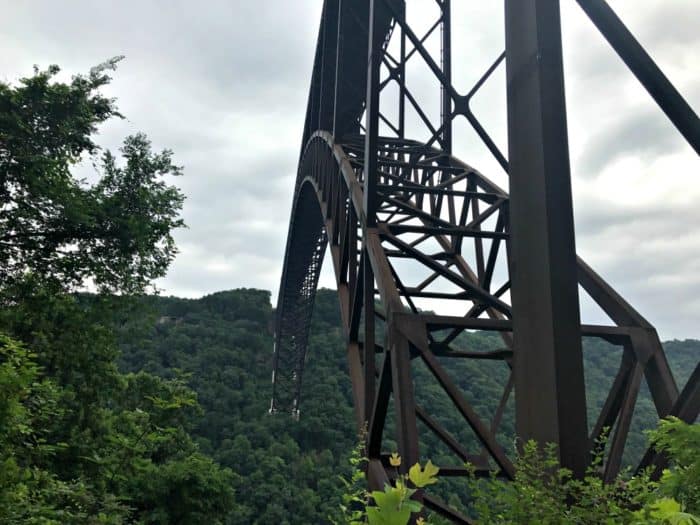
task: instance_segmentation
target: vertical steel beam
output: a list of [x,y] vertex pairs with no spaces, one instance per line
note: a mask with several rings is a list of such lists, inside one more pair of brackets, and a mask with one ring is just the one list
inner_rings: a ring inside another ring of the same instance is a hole
[[[451,44],[451,0],[443,0],[440,6],[442,11],[441,34],[441,61],[442,71],[445,79],[448,84],[452,85]],[[445,86],[441,84],[441,119],[443,146],[444,150],[451,155],[452,152],[452,101],[451,94]]]
[[580,476],[584,472],[587,460],[587,429],[573,217],[562,57],[559,0],[505,0],[508,131],[510,174],[511,269],[514,339],[514,372],[516,399],[516,430],[521,440],[533,439],[542,444],[550,442],[558,446],[562,465]]
[[[327,30],[328,22],[322,23],[321,28],[320,40],[322,44],[319,48],[320,66],[320,77],[321,83],[318,88],[318,111],[316,129],[324,129],[323,117],[324,111],[324,101],[323,99],[325,90],[323,89],[323,85],[326,73],[325,68],[327,45]],[[328,11],[329,5],[327,2],[324,6],[324,17],[329,16]]]
[[336,132],[338,117],[338,102],[339,92],[340,70],[342,43],[342,6],[343,0],[338,0],[337,26],[336,41],[335,70],[334,93],[333,125],[333,136],[337,138]]
[[365,249],[363,252],[364,261],[363,265],[364,329],[365,334],[364,339],[364,374],[365,404],[364,408],[365,420],[368,425],[373,409],[376,395],[375,378],[375,331],[374,276],[370,260]]
[[[405,138],[405,113],[406,91],[406,36],[405,31],[401,27],[400,44],[400,63],[398,67],[399,69],[399,95],[398,122],[399,138]],[[401,2],[400,7],[401,19],[405,19],[405,2]]]
[[378,26],[377,3],[381,0],[369,0],[368,47],[365,129],[366,129],[364,154],[364,209],[366,216],[366,227],[376,227],[376,213],[378,206],[377,177],[377,146],[379,119],[379,77],[383,51],[382,44],[382,34]]
[[403,333],[396,327],[396,320],[388,322],[388,346],[391,356],[392,388],[394,400],[396,420],[396,435],[399,447],[399,451],[403,459],[400,469],[404,472],[419,461],[419,452],[417,422],[415,412],[415,403],[411,370],[410,348],[409,342]]

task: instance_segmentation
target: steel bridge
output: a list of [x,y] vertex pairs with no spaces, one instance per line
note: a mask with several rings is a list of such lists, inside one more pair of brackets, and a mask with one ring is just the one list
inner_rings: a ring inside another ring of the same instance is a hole
[[[411,3],[400,0],[325,0],[320,24],[277,310],[271,411],[299,413],[309,328],[322,261],[329,246],[337,283],[358,427],[366,426],[369,484],[379,489],[390,477],[382,445],[390,412],[404,467],[419,461],[419,421],[455,454],[456,463],[472,462],[478,474],[494,468],[505,477],[513,477],[514,465],[496,436],[507,403],[515,391],[515,427],[519,438],[557,444],[561,464],[580,476],[590,463],[597,439],[605,429],[612,429],[601,475],[608,481],[618,475],[640,386],[645,379],[659,417],[673,415],[694,422],[700,409],[700,364],[683,389],[678,389],[654,326],[576,255],[558,0],[505,0],[505,48],[470,91],[458,91],[452,80],[451,0],[435,0],[440,14],[427,31],[418,29],[406,14]],[[604,0],[576,0],[580,7],[694,150],[700,153],[700,125],[698,117]],[[501,361],[507,372],[497,410],[489,421],[480,416],[452,378],[448,358]],[[581,337],[600,338],[623,349],[619,368],[596,422],[588,422]],[[460,442],[427,410],[417,403],[412,375],[413,360],[422,361],[479,443],[477,451]],[[472,98],[495,71],[505,66],[508,152],[502,152],[472,110]],[[508,192],[473,167],[453,156],[453,126],[464,118],[508,176]],[[485,352],[457,349],[456,341],[464,331],[498,331],[502,340],[501,349]],[[579,289],[588,295],[612,321],[605,325],[581,324]],[[429,78],[441,92],[439,117],[422,105],[415,93]],[[468,523],[469,519],[427,492],[420,494],[427,507],[458,523]],[[664,458],[650,449],[639,466],[663,466]],[[417,78],[407,75],[408,64],[421,62],[426,73]],[[465,468],[442,466],[441,475],[466,475]],[[421,134],[409,129],[408,120],[422,127]]]

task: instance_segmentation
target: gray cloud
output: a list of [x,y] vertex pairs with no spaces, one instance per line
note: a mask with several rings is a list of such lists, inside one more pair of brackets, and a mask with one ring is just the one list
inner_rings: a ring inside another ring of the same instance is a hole
[[665,116],[660,111],[644,108],[635,113],[622,113],[618,121],[608,126],[594,135],[587,143],[583,155],[578,159],[580,168],[586,175],[595,176],[609,163],[621,157],[628,155],[634,155],[646,162],[662,154],[669,154],[681,148],[683,144],[669,129],[670,125]]
[[[59,63],[68,75],[83,72],[111,55],[127,55],[108,90],[129,120],[110,124],[101,129],[101,143],[115,149],[124,135],[140,130],[147,132],[157,148],[173,148],[177,162],[185,166],[185,176],[177,181],[188,197],[183,214],[190,228],[176,233],[181,252],[161,286],[169,293],[191,296],[242,286],[271,289],[275,298],[280,275],[321,0],[211,1],[199,5],[185,0],[169,2],[109,2],[28,0],[24,2],[4,2],[0,31],[0,78],[11,80],[31,73],[31,64]],[[579,252],[668,337],[698,336],[697,320],[700,315],[700,239],[694,229],[699,223],[700,163],[574,2],[562,2],[562,10],[571,153]],[[695,0],[655,0],[609,1],[696,110],[700,105],[700,84],[696,64],[700,49],[700,8]],[[502,2],[454,2],[454,83],[464,94],[503,48]],[[500,70],[474,100],[474,111],[505,152],[505,77]],[[507,188],[507,179],[464,121],[459,123],[455,134],[457,155]],[[437,116],[440,96],[419,65],[414,65],[409,80],[418,98]],[[435,15],[416,7],[413,13],[427,29]],[[330,287],[335,282],[327,260],[320,283]],[[418,137],[417,117],[408,118]]]

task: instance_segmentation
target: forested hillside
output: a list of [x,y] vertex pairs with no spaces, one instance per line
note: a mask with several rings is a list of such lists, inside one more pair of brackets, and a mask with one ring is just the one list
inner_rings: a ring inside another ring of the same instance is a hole
[[[229,523],[322,523],[337,510],[343,488],[337,474],[348,473],[347,457],[356,441],[349,380],[335,292],[320,289],[316,301],[303,392],[301,416],[299,422],[284,414],[269,415],[273,315],[269,292],[245,289],[217,293],[198,300],[158,297],[147,297],[149,316],[139,314],[123,320],[118,334],[122,351],[121,365],[125,371],[144,371],[168,378],[183,377],[197,393],[202,410],[194,425],[193,434],[202,451],[235,472],[236,512],[229,516]],[[481,416],[488,417],[496,407],[505,370],[503,363],[451,359],[447,366]],[[591,415],[598,412],[621,357],[618,349],[591,339],[586,342],[586,377]],[[446,396],[428,378],[428,372],[416,362],[416,399],[462,441],[471,442],[469,428],[460,421]],[[655,427],[656,421],[648,393],[643,390],[634,419],[632,435],[626,454],[629,461],[640,456],[646,444],[642,429]],[[700,356],[700,340],[666,342],[669,359],[682,385]],[[422,454],[437,464],[456,465],[455,458],[425,431]],[[465,335],[458,344],[477,350],[494,349],[503,345],[497,335],[482,333]],[[454,504],[460,505],[458,481],[441,482],[440,492]],[[499,440],[506,447],[513,441],[512,413],[507,412]]]
[[196,300],[165,298],[149,298],[154,314],[149,318],[137,317],[124,323],[120,332],[123,369],[133,371],[142,370],[168,377],[184,375],[197,393],[202,412],[193,432],[203,451],[236,473],[235,483],[237,511],[228,518],[231,524],[323,523],[338,509],[342,489],[337,475],[348,471],[347,455],[356,443],[350,385],[345,369],[345,358],[337,306],[331,292],[320,292],[310,340],[310,358],[304,377],[305,385],[301,419],[297,422],[282,414],[272,416],[268,414],[271,393],[272,315],[269,292],[256,290],[238,290],[218,293]]

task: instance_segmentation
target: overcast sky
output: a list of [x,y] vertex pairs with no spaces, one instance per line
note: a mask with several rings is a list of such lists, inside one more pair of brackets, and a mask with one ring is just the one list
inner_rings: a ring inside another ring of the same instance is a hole
[[[240,287],[266,288],[277,295],[321,0],[135,1],[30,1],[0,0],[0,79],[11,82],[31,72],[32,65],[60,64],[67,78],[115,55],[125,55],[109,89],[127,120],[104,126],[98,142],[115,149],[126,134],[144,130],[157,148],[172,148],[186,175],[176,181],[187,196],[184,213],[189,228],[176,233],[180,254],[160,286],[169,294],[195,297],[209,292]],[[658,328],[662,338],[700,337],[700,161],[587,20],[573,0],[562,0],[566,78],[578,252]],[[696,0],[609,0],[612,5],[695,110],[700,110],[700,3]],[[503,46],[502,1],[454,0],[454,79],[459,91],[466,92]],[[474,102],[476,111],[505,152],[504,75],[499,71]],[[465,129],[456,129],[457,154],[507,188],[507,181]],[[407,0],[414,15],[421,15],[429,0]],[[321,279],[324,286],[334,285],[328,264]],[[584,305],[584,319],[596,315]],[[425,86],[425,97],[437,96]],[[412,77],[421,80],[420,69]]]

